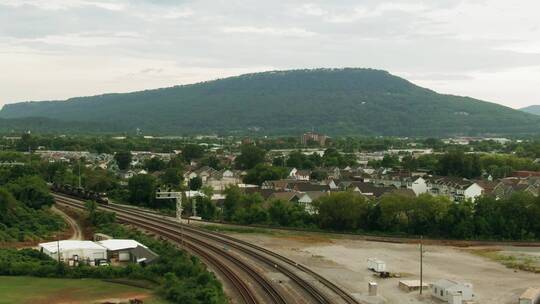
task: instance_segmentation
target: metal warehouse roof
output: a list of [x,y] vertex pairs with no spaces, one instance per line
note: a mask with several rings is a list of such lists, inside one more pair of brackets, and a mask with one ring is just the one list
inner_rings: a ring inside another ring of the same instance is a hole
[[39,246],[43,248],[52,253],[56,253],[58,250],[58,246],[60,249],[60,251],[71,250],[83,249],[96,250],[105,250],[106,248],[96,243],[91,241],[69,240],[62,240],[60,241],[56,241],[44,243],[40,243]]
[[119,250],[130,249],[135,248],[139,246],[146,248],[148,248],[146,246],[134,240],[128,239],[111,239],[107,240],[103,240],[96,243],[98,243],[107,249],[111,251],[115,251]]

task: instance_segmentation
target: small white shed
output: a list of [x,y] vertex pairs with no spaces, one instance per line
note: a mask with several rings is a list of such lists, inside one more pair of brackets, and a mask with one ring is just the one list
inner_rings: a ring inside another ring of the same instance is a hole
[[382,272],[386,271],[386,266],[385,262],[375,258],[368,258],[368,269],[372,270],[376,272]]
[[540,288],[529,288],[520,296],[519,300],[519,304],[539,304],[540,302]]
[[58,251],[60,256],[60,260],[64,262],[74,261],[78,261],[92,263],[96,261],[107,259],[107,249],[100,245],[91,241],[67,240],[61,240],[63,241],[58,241],[43,243],[39,244],[40,251],[46,254],[55,260],[58,259]]
[[472,284],[468,283],[461,283],[454,281],[446,279],[441,279],[431,285],[431,295],[436,298],[446,302],[450,304],[462,304],[463,301],[468,301],[473,300],[474,297]]

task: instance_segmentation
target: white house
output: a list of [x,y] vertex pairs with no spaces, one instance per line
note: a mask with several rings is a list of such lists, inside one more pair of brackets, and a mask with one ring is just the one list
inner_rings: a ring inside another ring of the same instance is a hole
[[484,189],[479,185],[476,183],[474,183],[472,184],[463,190],[463,194],[465,198],[466,199],[470,199],[473,201],[478,197],[482,195]]
[[309,170],[299,170],[295,168],[294,168],[290,170],[289,177],[293,179],[300,180],[309,181],[310,179],[311,171]]
[[240,172],[224,169],[224,170],[212,172],[212,175],[208,176],[206,180],[205,185],[211,187],[215,191],[221,191],[225,190],[228,186],[235,185],[241,183],[241,179]]
[[304,207],[304,210],[310,214],[314,214],[315,210],[312,203],[317,199],[327,193],[320,191],[307,191],[309,192],[302,193],[300,194],[300,198],[298,199],[298,203]]
[[454,281],[445,279],[441,279],[431,285],[431,295],[436,298],[440,300],[444,301],[450,304],[462,304],[463,301],[471,301],[474,297],[472,284],[468,283],[461,283]]
[[58,257],[58,251],[60,256],[60,261],[71,263],[71,261],[80,262],[85,262],[92,265],[99,264],[99,261],[107,259],[107,249],[104,247],[94,242],[90,241],[68,240],[63,240],[57,242],[57,241],[45,243],[40,243],[39,246],[40,251],[46,254],[57,261]]
[[458,202],[469,199],[473,201],[478,197],[483,194],[484,190],[479,184],[473,181],[466,179],[450,177],[431,177],[427,179],[427,186],[430,193],[434,195],[441,195],[446,196],[453,200]]

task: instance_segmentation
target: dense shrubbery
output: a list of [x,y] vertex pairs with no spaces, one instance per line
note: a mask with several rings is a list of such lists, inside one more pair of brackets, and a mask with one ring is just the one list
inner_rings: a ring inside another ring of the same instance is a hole
[[[12,193],[6,187],[0,187],[0,242],[27,241],[41,239],[65,227],[65,224],[59,216],[51,214],[47,209],[37,209],[31,208],[36,206],[32,201],[28,201],[30,207],[20,202],[16,200]],[[24,193],[39,193],[39,191],[34,192],[29,185],[22,186],[14,184],[10,185],[18,189],[21,187],[25,188]],[[22,195],[26,198],[29,196]]]

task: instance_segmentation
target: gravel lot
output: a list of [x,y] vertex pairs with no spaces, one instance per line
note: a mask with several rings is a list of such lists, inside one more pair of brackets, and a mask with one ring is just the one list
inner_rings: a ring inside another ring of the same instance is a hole
[[[419,279],[419,245],[376,242],[323,235],[285,234],[260,234],[230,233],[234,236],[266,247],[306,265],[329,278],[360,298],[375,303],[437,303],[428,296],[419,297],[418,292],[406,293],[398,289],[398,278],[383,279],[375,278],[367,268],[366,258],[375,257],[386,262],[388,271],[403,274],[402,279]],[[473,283],[477,303],[518,303],[518,297],[527,287],[540,286],[540,274],[537,274],[509,269],[497,262],[469,253],[470,247],[466,249],[456,247],[425,245],[424,268],[424,281],[430,283],[442,278]],[[367,286],[369,281],[379,282],[379,298],[367,298]],[[528,254],[540,255],[540,247],[530,247],[526,249]],[[512,247],[504,247],[504,252],[513,251]],[[515,248],[517,252],[524,252],[522,248]]]

